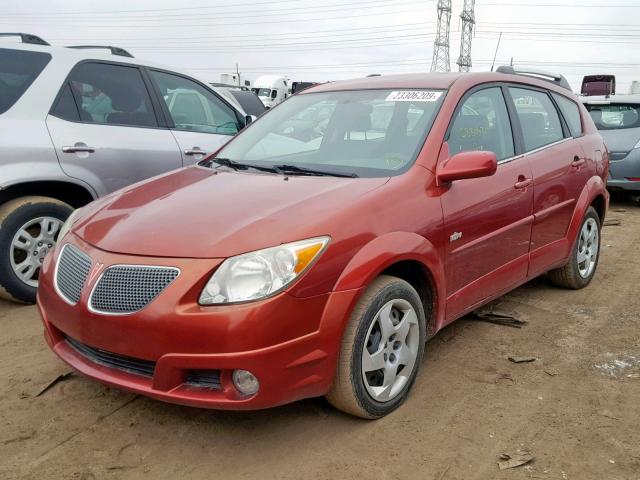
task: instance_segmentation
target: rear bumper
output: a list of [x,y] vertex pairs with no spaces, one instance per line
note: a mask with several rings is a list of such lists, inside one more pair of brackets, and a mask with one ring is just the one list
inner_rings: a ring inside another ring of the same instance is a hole
[[[53,264],[59,253],[58,249],[45,259],[40,279],[38,306],[45,329],[45,338],[51,349],[64,361],[82,374],[106,384],[164,401],[191,406],[234,410],[267,408],[327,393],[332,385],[343,326],[361,290],[333,292],[318,297],[296,298],[286,293],[252,304],[223,307],[201,307],[196,304],[200,289],[186,265],[179,265],[183,272],[179,278],[149,305],[139,312],[131,315],[101,315],[90,311],[85,304],[92,285],[87,285],[77,305],[70,305],[62,300],[53,286]],[[98,361],[72,345],[68,339],[99,351],[109,352],[124,359],[128,357],[152,365],[149,375],[139,374]],[[232,373],[236,369],[248,370],[258,378],[260,385],[258,393],[249,397],[241,395],[233,386]],[[97,261],[106,265],[134,260],[100,251],[75,239],[75,243]],[[214,372],[219,375],[219,384],[214,388],[195,386],[188,381],[191,374],[201,371]],[[197,274],[206,279],[210,273],[207,267]],[[166,263],[168,259],[144,259],[144,261],[161,261]]]
[[609,165],[609,177],[607,183],[607,187],[611,190],[615,190],[640,191],[640,181],[628,180],[631,178],[640,178],[640,149],[633,149],[622,159],[611,161]]

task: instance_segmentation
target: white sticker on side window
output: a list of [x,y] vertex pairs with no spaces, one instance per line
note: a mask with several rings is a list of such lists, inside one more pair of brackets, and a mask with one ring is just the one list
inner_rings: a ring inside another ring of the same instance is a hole
[[433,102],[437,101],[443,92],[437,91],[411,90],[409,91],[394,91],[389,94],[385,101],[406,102]]

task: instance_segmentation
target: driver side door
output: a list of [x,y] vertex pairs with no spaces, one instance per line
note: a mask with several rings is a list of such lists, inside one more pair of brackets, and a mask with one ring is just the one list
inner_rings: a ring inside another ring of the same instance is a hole
[[531,168],[526,157],[518,156],[511,125],[509,113],[503,90],[500,86],[483,86],[467,93],[460,103],[452,119],[446,139],[450,157],[462,151],[486,150],[495,152],[499,163],[496,173],[489,177],[453,181],[441,197],[444,219],[445,234],[447,307],[446,316],[449,322],[471,310],[485,299],[506,290],[524,280],[527,276],[529,247],[533,218],[533,188]]
[[241,128],[239,118],[234,109],[217,95],[194,80],[172,73],[153,69],[148,71],[152,81],[164,103],[163,107],[168,118],[169,127],[181,150],[184,165],[191,165],[201,160],[207,155],[216,151],[231,139]]

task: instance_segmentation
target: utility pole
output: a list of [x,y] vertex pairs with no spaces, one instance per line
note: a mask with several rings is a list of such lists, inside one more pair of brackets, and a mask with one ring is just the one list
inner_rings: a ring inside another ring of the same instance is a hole
[[239,66],[237,62],[236,64],[236,69],[238,85],[239,87],[243,86],[241,84],[241,79],[239,70]]
[[501,39],[502,35],[502,32],[500,32],[499,38],[497,43],[496,48],[493,59],[491,68],[491,72],[493,72],[497,55]]
[[437,33],[434,43],[433,57],[431,67],[432,72],[450,72],[449,41],[450,24],[451,10],[451,0],[439,0],[437,5],[438,19]]
[[461,37],[460,54],[457,63],[460,72],[468,72],[472,66],[471,51],[473,31],[475,23],[474,6],[475,0],[464,0],[464,5],[463,10],[460,16],[462,20]]

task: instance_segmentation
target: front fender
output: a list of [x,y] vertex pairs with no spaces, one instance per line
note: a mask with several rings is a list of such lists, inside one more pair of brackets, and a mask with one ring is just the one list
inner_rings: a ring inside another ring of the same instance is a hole
[[431,275],[431,279],[435,290],[435,301],[436,329],[439,329],[444,319],[445,285],[444,267],[441,255],[435,246],[427,239],[415,233],[403,232],[392,232],[375,238],[360,249],[347,265],[338,279],[333,289],[335,291],[363,289],[384,270],[397,262],[410,260],[421,263]]

